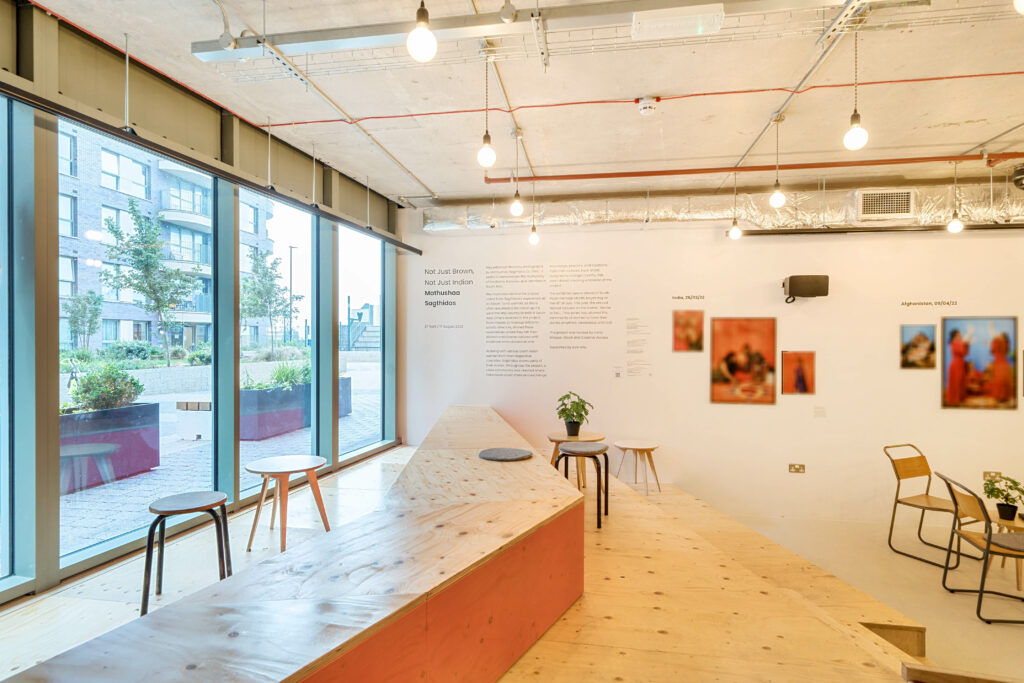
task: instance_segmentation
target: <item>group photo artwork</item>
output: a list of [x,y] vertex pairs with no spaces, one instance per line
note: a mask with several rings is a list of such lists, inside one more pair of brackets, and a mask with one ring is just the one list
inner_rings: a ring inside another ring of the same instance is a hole
[[943,361],[942,386],[942,406],[948,408],[1017,409],[1016,375],[1017,317],[950,317],[942,319]]
[[673,351],[703,351],[703,329],[704,311],[688,310],[684,311],[676,310],[672,312],[673,318]]
[[738,403],[775,404],[776,370],[775,366],[776,348],[776,320],[772,318],[713,318],[711,322],[711,403]]
[[906,325],[900,325],[900,368],[909,368],[934,369],[936,365],[936,358],[935,325]]
[[782,383],[781,390],[783,394],[815,394],[815,352],[809,351],[782,351]]

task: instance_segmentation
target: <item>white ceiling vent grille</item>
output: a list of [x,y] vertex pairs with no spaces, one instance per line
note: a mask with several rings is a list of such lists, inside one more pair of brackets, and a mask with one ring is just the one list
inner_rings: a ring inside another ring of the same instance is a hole
[[885,220],[913,218],[915,209],[915,195],[914,190],[869,190],[857,190],[857,220]]

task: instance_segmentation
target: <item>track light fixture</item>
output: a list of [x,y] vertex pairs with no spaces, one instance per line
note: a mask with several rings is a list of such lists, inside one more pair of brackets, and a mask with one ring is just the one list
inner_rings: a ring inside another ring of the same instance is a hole
[[426,63],[433,59],[437,51],[437,39],[429,28],[429,14],[422,0],[416,14],[416,26],[408,35],[406,42],[407,51],[414,60],[421,63]]
[[774,190],[769,199],[770,206],[777,209],[783,207],[786,203],[786,195],[782,192],[779,180],[779,126],[783,118],[779,113],[775,118],[776,143],[775,150],[776,170],[775,177]]
[[964,224],[959,216],[958,183],[957,169],[958,165],[957,162],[954,162],[954,175],[953,198],[954,208],[952,217],[946,227],[949,232],[955,234],[962,232],[964,228]]
[[843,143],[846,149],[853,151],[862,149],[868,142],[868,132],[861,124],[861,117],[858,111],[858,91],[859,51],[858,47],[859,41],[859,37],[857,33],[853,33],[854,45],[854,108],[850,120],[851,126],[844,136]]
[[489,60],[485,60],[485,131],[483,138],[482,145],[478,151],[477,156],[477,161],[480,166],[484,168],[489,168],[493,166],[496,160],[496,153],[491,144],[491,138],[488,127],[489,123],[489,73],[490,67]]

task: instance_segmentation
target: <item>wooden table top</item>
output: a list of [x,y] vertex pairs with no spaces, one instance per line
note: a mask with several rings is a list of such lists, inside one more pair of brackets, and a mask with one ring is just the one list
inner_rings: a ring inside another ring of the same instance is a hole
[[1012,520],[1006,520],[999,518],[997,510],[990,510],[989,512],[992,522],[999,525],[1016,532],[1024,532],[1024,521],[1020,518],[1019,514]]
[[64,458],[87,457],[92,457],[112,454],[120,448],[117,444],[107,443],[77,443],[73,444],[64,445],[60,447],[60,457]]
[[614,443],[615,447],[622,450],[655,450],[660,446],[656,443],[651,441],[635,440],[621,440]]
[[159,499],[150,504],[149,509],[152,514],[183,514],[208,510],[217,507],[226,502],[228,495],[217,491],[196,491],[176,494]]
[[192,680],[297,681],[437,593],[544,524],[582,502],[582,495],[541,456],[518,462],[489,462],[476,457],[480,449],[494,447],[534,448],[490,407],[453,407],[446,410],[386,495],[379,509],[210,586],[14,676],[13,681],[171,681]]
[[244,467],[249,473],[270,475],[279,474],[290,474],[314,470],[324,466],[327,461],[323,457],[307,455],[284,455],[269,457],[253,461]]
[[565,442],[597,442],[605,440],[606,436],[600,433],[585,431],[580,431],[579,435],[570,437],[563,431],[552,432],[547,435],[547,439],[553,443],[557,444]]

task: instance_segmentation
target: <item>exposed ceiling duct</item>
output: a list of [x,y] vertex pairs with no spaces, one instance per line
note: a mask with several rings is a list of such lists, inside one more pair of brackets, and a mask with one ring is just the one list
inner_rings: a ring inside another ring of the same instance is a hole
[[[947,186],[901,188],[912,195],[912,212],[907,212],[904,204],[898,201],[889,209],[879,209],[877,200],[870,220],[866,218],[862,194],[871,190],[849,191],[790,192],[786,206],[781,211],[769,208],[766,194],[739,194],[736,215],[744,229],[781,229],[806,227],[944,225],[949,219],[953,204],[953,189]],[[733,197],[731,192],[700,196],[540,201],[536,207],[536,224],[541,227],[568,230],[582,227],[622,229],[630,225],[640,228],[647,226],[671,227],[671,225],[705,221],[731,221],[733,217]],[[432,233],[453,233],[528,230],[534,218],[532,205],[527,205],[525,214],[519,218],[510,218],[506,202],[423,209],[423,230]],[[1024,222],[1024,192],[1005,181],[997,184],[959,185],[960,215],[967,224],[1015,224]],[[888,188],[881,192],[888,195],[900,192]],[[886,218],[886,210],[894,217]]]

